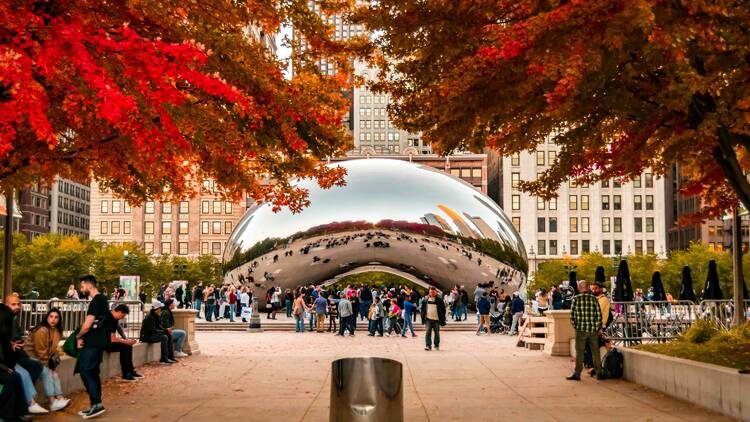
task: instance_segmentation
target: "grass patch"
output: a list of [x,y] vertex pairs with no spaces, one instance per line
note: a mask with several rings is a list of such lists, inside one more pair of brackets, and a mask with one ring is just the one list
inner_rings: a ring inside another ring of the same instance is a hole
[[730,331],[720,330],[714,323],[704,320],[698,320],[683,335],[671,342],[658,344],[647,344],[635,346],[636,349],[655,353],[743,370],[750,370],[750,324],[745,324]]

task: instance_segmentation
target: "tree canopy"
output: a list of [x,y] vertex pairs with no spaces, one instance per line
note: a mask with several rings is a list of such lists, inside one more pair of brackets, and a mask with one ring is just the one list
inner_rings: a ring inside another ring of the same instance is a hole
[[[1,0],[0,5],[0,189],[22,188],[36,181],[51,181],[55,175],[83,180],[93,177],[104,187],[136,204],[148,198],[176,199],[194,194],[202,179],[214,178],[222,193],[234,200],[246,193],[259,200],[269,200],[296,210],[306,204],[306,193],[291,186],[288,178],[313,177],[324,187],[341,182],[343,171],[325,168],[320,160],[346,152],[351,142],[341,124],[348,107],[342,92],[348,83],[348,43],[333,41],[324,22],[301,0],[259,1],[185,0],[51,0],[45,1]],[[252,29],[272,37],[282,24],[292,25],[307,47],[294,56],[295,72],[290,80],[281,75],[282,64],[264,45],[262,37],[251,36]],[[338,64],[338,76],[323,76],[312,63],[323,58]],[[321,2],[324,12],[333,12],[348,5],[346,1]],[[277,181],[272,185],[260,183],[265,176]]]
[[369,3],[354,14],[355,21],[363,23],[377,35],[373,43],[380,53],[370,58],[382,73],[373,88],[391,93],[393,100],[388,111],[397,124],[413,132],[421,131],[438,152],[493,147],[504,155],[535,148],[550,139],[561,148],[555,161],[537,180],[523,182],[520,187],[543,198],[554,197],[560,184],[571,178],[582,184],[613,178],[629,180],[648,168],[664,176],[675,162],[689,170],[684,194],[700,194],[706,205],[698,217],[715,216],[737,204],[737,198],[750,210],[750,184],[742,172],[750,168],[750,11],[747,1],[723,0],[516,0],[438,1],[383,0]]

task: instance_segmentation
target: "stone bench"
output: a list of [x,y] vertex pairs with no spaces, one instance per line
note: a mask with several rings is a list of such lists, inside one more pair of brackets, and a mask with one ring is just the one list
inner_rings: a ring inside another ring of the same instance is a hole
[[[74,373],[76,359],[66,355],[62,356],[60,366],[55,370],[60,378],[61,384],[64,394],[66,394],[85,389],[79,375]],[[160,360],[161,346],[159,343],[152,344],[148,343],[138,343],[133,346],[133,363],[136,368],[145,364],[153,362],[158,362]],[[102,380],[117,376],[121,376],[121,372],[119,360],[119,352],[110,353],[105,352],[103,356],[100,372]],[[37,396],[37,402],[46,405],[47,401],[41,379],[36,382]]]

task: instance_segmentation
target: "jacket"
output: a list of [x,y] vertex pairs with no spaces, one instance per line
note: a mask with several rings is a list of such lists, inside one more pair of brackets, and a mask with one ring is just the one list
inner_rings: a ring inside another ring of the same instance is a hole
[[516,297],[512,300],[511,305],[511,309],[512,313],[524,312],[524,309],[525,305],[523,300],[519,297]]
[[12,349],[11,340],[13,329],[13,313],[10,308],[0,302],[0,364],[1,364],[8,368],[14,368],[16,359]]
[[140,339],[146,339],[154,335],[164,334],[164,330],[159,317],[154,310],[151,310],[143,320],[140,332]]
[[[444,301],[442,296],[435,296],[435,302],[437,305],[438,316],[440,325],[443,326],[446,324],[446,310]],[[425,297],[422,303],[421,311],[421,315],[422,321],[426,321],[427,309],[429,305],[429,297]]]
[[54,329],[50,330],[47,326],[42,326],[32,331],[27,337],[23,346],[24,351],[31,357],[35,358],[46,366],[51,354],[58,351],[61,338],[60,330]]
[[160,318],[162,326],[163,329],[171,328],[173,327],[175,323],[173,315],[171,311],[165,307],[166,308],[163,308],[161,313]]

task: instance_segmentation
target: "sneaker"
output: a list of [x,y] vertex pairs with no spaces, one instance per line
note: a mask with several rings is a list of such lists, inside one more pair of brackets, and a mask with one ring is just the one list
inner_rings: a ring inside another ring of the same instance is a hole
[[165,365],[171,365],[173,362],[169,360],[160,360],[159,363]]
[[431,347],[425,347],[425,351],[431,351]]
[[579,375],[574,373],[575,374],[569,375],[571,376],[566,377],[566,380],[571,380],[580,381],[581,379]]
[[50,411],[53,411],[52,412],[61,410],[68,406],[70,402],[70,399],[64,398],[62,399],[58,399],[54,400],[50,406]]
[[167,359],[169,363],[177,363],[177,360],[170,358]]
[[131,374],[134,378],[138,379],[145,378],[143,375],[136,372],[132,372]]
[[180,352],[175,352],[175,357],[183,358],[189,356],[189,355],[183,352],[179,351]]
[[36,402],[32,402],[32,404],[28,406],[28,412],[31,414],[46,414],[50,412],[46,409],[45,409],[37,403]]
[[84,419],[89,419],[94,418],[104,413],[105,409],[103,405],[100,403],[91,407],[88,412],[84,415],[83,416]]
[[76,413],[80,416],[84,416],[90,411],[91,407],[87,408],[86,408]]
[[130,375],[124,376],[122,377],[122,381],[127,382],[137,382],[137,380],[132,374],[128,374]]
[[412,334],[413,339],[414,338],[419,336],[416,334]]
[[439,346],[435,346],[435,350],[438,351],[440,350]]

